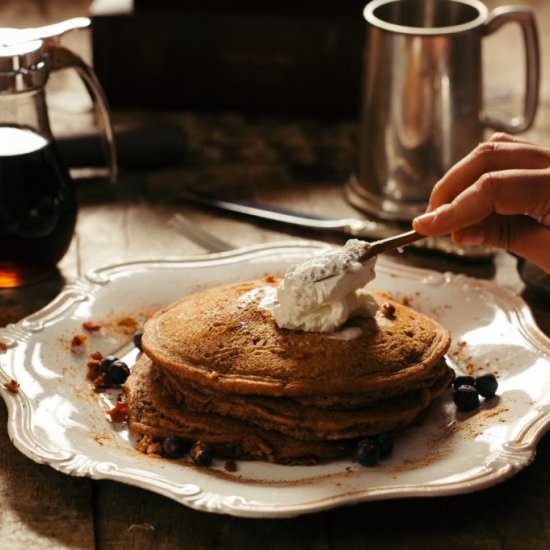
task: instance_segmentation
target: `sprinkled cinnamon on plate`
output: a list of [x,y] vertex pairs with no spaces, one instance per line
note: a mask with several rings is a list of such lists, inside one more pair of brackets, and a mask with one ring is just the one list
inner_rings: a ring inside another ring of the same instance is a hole
[[133,335],[136,331],[138,329],[139,325],[137,321],[131,317],[122,317],[116,321],[116,325],[124,332],[128,334]]

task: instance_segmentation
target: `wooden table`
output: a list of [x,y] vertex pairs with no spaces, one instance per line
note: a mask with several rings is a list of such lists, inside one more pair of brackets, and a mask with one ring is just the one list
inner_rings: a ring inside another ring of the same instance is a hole
[[[401,500],[366,504],[288,520],[247,520],[196,512],[155,494],[113,482],[68,477],[28,460],[14,449],[6,433],[6,410],[0,403],[0,548],[176,548],[273,549],[302,548],[333,549],[384,548],[414,549],[445,548],[499,549],[550,548],[550,436],[542,438],[535,462],[508,482],[476,494],[449,498]],[[237,115],[201,116],[190,113],[157,114],[116,112],[116,121],[169,119],[180,123],[188,132],[190,147],[186,166],[167,172],[125,174],[117,191],[79,186],[81,206],[76,234],[69,252],[59,265],[59,273],[40,283],[20,290],[0,291],[0,325],[16,321],[52,300],[65,281],[71,281],[92,268],[111,263],[153,257],[178,256],[205,252],[166,226],[174,212],[183,212],[188,218],[237,245],[284,239],[289,235],[194,210],[174,202],[175,191],[182,187],[222,186],[263,201],[327,215],[357,215],[342,198],[342,187],[356,150],[357,127],[353,122],[286,119],[273,117],[249,118]],[[408,256],[403,260],[442,270],[464,272],[491,280],[525,296],[542,330],[550,335],[550,304],[526,291],[515,270],[515,260],[500,252],[492,265],[476,266],[438,258]],[[84,13],[86,1],[48,3],[37,0],[11,0],[0,5],[1,25],[31,25]],[[513,89],[513,101],[521,88],[521,78],[510,78],[518,52],[509,52],[506,41],[517,39],[512,29],[488,43],[486,62],[494,97],[500,86]],[[68,77],[52,82],[51,120],[56,132],[89,124],[89,115],[63,112],[63,104],[82,101],[81,92]],[[550,79],[546,73],[538,122],[528,136],[534,140],[550,143]],[[527,1],[538,13],[546,69],[550,58],[550,5],[543,0]],[[84,35],[67,37],[67,43],[87,57],[89,49]]]

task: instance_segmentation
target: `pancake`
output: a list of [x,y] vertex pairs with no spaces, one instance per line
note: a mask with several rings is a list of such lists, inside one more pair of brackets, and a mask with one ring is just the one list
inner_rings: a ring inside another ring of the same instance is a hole
[[443,361],[435,368],[436,374],[430,384],[391,398],[381,400],[366,407],[349,410],[337,410],[307,406],[289,398],[222,394],[205,387],[200,388],[174,376],[169,371],[165,371],[164,382],[169,393],[188,411],[204,414],[210,413],[238,419],[263,429],[272,430],[303,440],[334,440],[361,437],[395,430],[412,422],[417,415],[448,387],[452,373]]
[[161,379],[162,373],[143,355],[133,368],[130,376],[124,386],[125,398],[128,410],[128,425],[130,430],[137,434],[146,435],[158,440],[175,435],[191,441],[199,440],[211,445],[216,456],[220,457],[261,460],[286,464],[308,464],[315,463],[320,459],[333,459],[349,455],[352,451],[356,441],[303,441],[289,437],[275,431],[268,431],[253,427],[241,421],[220,415],[191,413],[175,400],[174,396],[167,392]]
[[430,375],[450,344],[449,333],[434,320],[392,300],[387,293],[371,292],[379,303],[390,303],[395,309],[395,316],[387,317],[379,310],[374,318],[356,317],[346,325],[360,335],[349,340],[342,331],[336,334],[314,333],[279,329],[269,311],[258,306],[265,295],[271,293],[276,282],[259,280],[213,288],[190,294],[158,312],[146,323],[142,341],[143,349],[153,361],[176,377],[205,387],[215,387],[216,392],[248,395],[321,397],[343,394],[384,394],[398,389],[402,393],[415,388]]
[[334,333],[313,333],[278,328],[267,305],[278,281],[269,279],[238,283],[196,292],[157,312],[145,325],[142,340],[143,353],[124,385],[131,431],[159,440],[174,435],[192,441],[199,441],[212,445],[217,456],[256,459],[288,464],[308,463],[349,455],[360,438],[398,430],[410,424],[448,387],[453,375],[443,358],[450,344],[449,333],[435,321],[397,302],[384,292],[371,292],[378,304],[389,304],[394,313],[384,313],[388,308],[381,307],[374,317],[355,317]]
[[[274,430],[265,429],[227,415],[195,412],[188,409],[186,403],[176,398],[175,394],[166,388],[163,370],[143,355],[133,368],[130,376],[124,386],[125,398],[129,413],[128,422],[130,430],[137,434],[146,435],[159,439],[175,435],[191,441],[199,440],[212,446],[217,457],[263,460],[285,464],[310,464],[325,459],[334,459],[351,454],[358,438],[306,440],[288,436],[281,432],[278,425]],[[415,412],[414,417],[448,386],[449,376],[440,380]],[[376,428],[373,433],[380,433]]]

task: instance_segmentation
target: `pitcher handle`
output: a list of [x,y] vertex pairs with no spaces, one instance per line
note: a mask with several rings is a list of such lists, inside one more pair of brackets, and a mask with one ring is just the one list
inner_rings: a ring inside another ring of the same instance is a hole
[[492,11],[485,25],[484,34],[489,35],[493,33],[509,22],[514,22],[519,24],[522,31],[525,47],[525,57],[526,69],[525,90],[523,114],[508,121],[504,121],[489,115],[482,117],[483,124],[496,130],[513,134],[523,132],[530,128],[534,121],[538,106],[540,83],[540,51],[536,21],[534,15],[530,9],[520,6],[503,6]]
[[71,51],[61,46],[52,40],[48,45],[48,55],[51,71],[67,68],[74,68],[82,79],[93,102],[96,120],[100,133],[102,143],[106,156],[110,174],[110,179],[112,183],[116,182],[118,174],[118,170],[117,155],[114,140],[114,136],[110,118],[107,99],[103,90],[92,68],[80,57]]

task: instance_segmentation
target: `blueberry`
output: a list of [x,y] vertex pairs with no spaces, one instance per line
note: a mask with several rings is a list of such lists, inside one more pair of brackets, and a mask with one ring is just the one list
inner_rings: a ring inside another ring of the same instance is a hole
[[200,441],[197,441],[192,447],[190,451],[190,455],[194,463],[200,466],[209,466],[214,458],[213,447]]
[[130,371],[127,365],[122,361],[117,359],[111,363],[107,368],[107,375],[110,382],[117,385],[122,384],[125,382],[129,375]]
[[385,459],[389,457],[393,450],[394,444],[392,436],[388,433],[383,433],[378,436],[379,451],[381,459]]
[[142,340],[143,332],[139,331],[135,333],[133,337],[133,342],[136,348],[138,348],[141,352],[142,350]]
[[376,466],[380,458],[380,447],[378,437],[372,436],[358,442],[356,456],[359,463],[364,466]]
[[101,360],[100,367],[100,372],[107,372],[110,365],[114,362],[118,360],[118,358],[114,356],[106,356]]
[[475,382],[475,381],[474,377],[470,376],[460,376],[456,377],[453,383],[453,389],[456,390],[460,387],[465,385],[474,386]]
[[177,436],[170,436],[165,439],[164,440],[162,445],[163,451],[166,456],[170,458],[180,458],[184,456],[189,451],[190,447],[190,443],[187,441]]
[[493,398],[495,395],[498,387],[498,383],[495,376],[491,372],[483,375],[479,376],[475,379],[475,387],[481,396],[488,399]]
[[477,391],[475,387],[470,385],[461,385],[454,393],[454,401],[459,411],[466,412],[471,411],[479,407],[479,396]]

